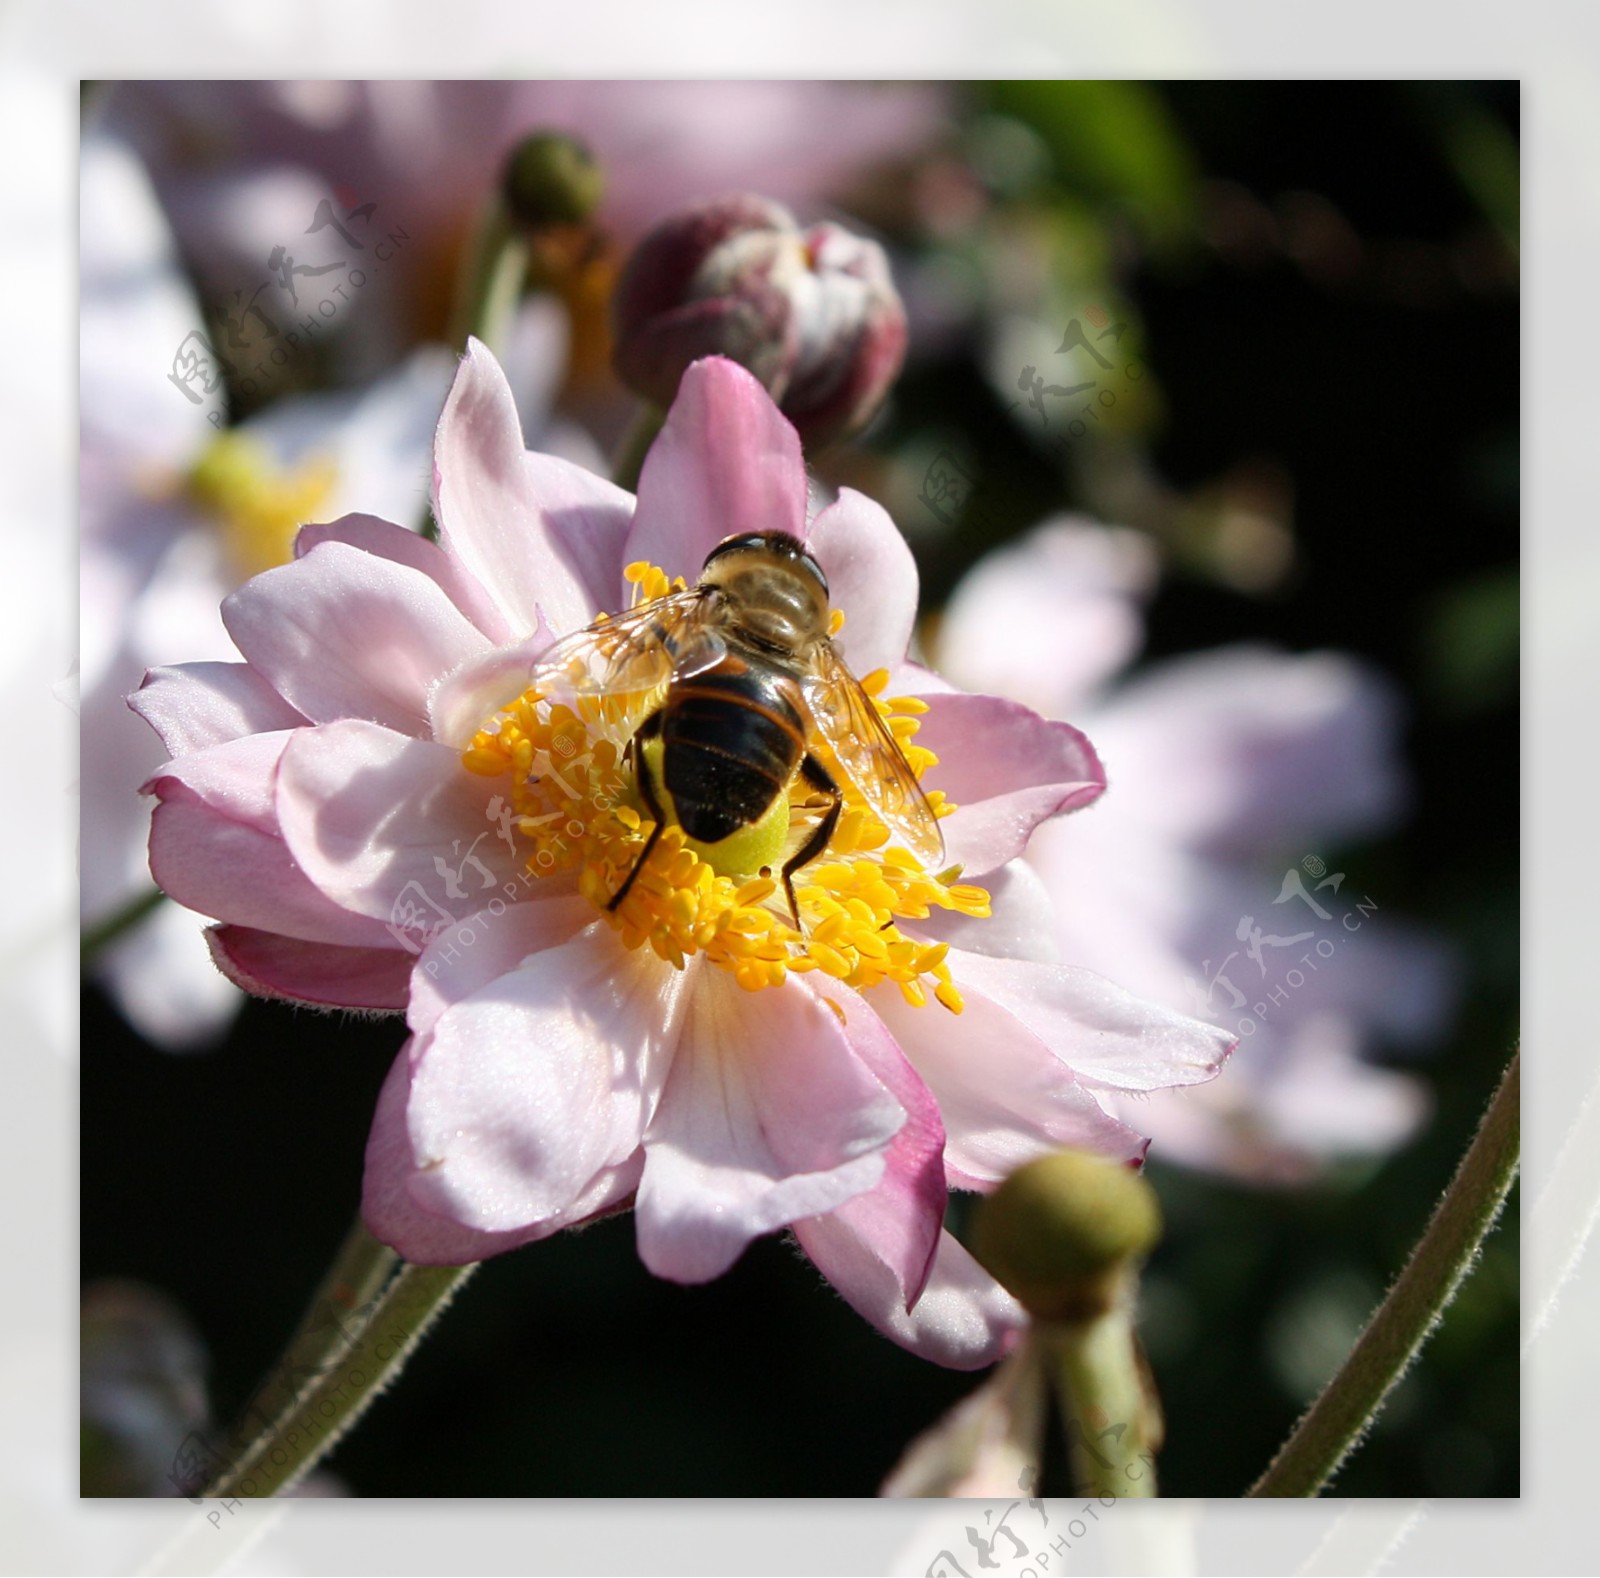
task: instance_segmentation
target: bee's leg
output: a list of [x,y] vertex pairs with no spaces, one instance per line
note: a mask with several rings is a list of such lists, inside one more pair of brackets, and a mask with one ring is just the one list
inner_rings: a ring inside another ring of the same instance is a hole
[[628,875],[606,906],[609,912],[615,912],[625,899],[663,832],[665,820],[651,780],[648,760],[641,746],[642,742],[660,733],[663,713],[658,708],[640,727],[629,741],[627,752],[633,760],[640,797],[653,822],[653,826],[644,846]]
[[802,930],[792,879],[793,873],[823,853],[832,837],[842,811],[842,796],[834,780],[814,757],[808,754],[802,760],[800,771],[809,785],[831,797],[831,804],[821,821],[803,845],[783,867],[782,880],[796,928]]

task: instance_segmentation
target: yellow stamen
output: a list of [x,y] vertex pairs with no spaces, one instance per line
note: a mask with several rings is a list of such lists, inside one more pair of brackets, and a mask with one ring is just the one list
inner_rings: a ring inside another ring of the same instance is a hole
[[[821,740],[811,746],[841,787],[845,803],[826,852],[794,874],[800,926],[797,930],[775,867],[747,852],[743,862],[763,861],[757,870],[741,870],[731,853],[741,834],[707,850],[695,844],[670,820],[616,911],[607,907],[637,865],[654,826],[639,796],[627,745],[660,697],[552,699],[530,689],[487,720],[463,753],[463,764],[476,775],[509,777],[510,823],[527,852],[526,870],[535,879],[575,871],[578,889],[604,915],[630,950],[646,946],[679,969],[696,953],[729,972],[750,992],[782,984],[788,972],[818,971],[858,991],[893,982],[908,1003],[922,1007],[931,997],[955,1013],[963,1002],[950,976],[947,944],[924,944],[900,933],[899,920],[923,920],[938,908],[980,918],[990,912],[986,892],[955,880],[960,870],[928,874],[872,811]],[[889,674],[881,669],[862,681],[919,776],[937,763],[934,753],[910,742],[925,706],[914,698],[883,701]],[[798,848],[824,812],[798,774],[788,790],[787,851]],[[656,567],[640,562],[624,571],[639,601],[681,588]],[[935,790],[928,791],[939,815],[953,810]]]
[[280,468],[265,444],[237,431],[221,433],[209,444],[187,476],[189,498],[215,516],[234,567],[241,580],[289,561],[297,532],[304,523],[329,518],[328,507],[338,475],[331,456],[312,456],[295,469]]

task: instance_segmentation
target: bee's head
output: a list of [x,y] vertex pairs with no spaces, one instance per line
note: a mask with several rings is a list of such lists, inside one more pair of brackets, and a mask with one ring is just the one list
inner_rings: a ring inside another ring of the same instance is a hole
[[799,539],[781,530],[735,534],[721,541],[706,558],[699,585],[720,589],[733,606],[740,627],[759,641],[791,652],[828,632],[829,596],[827,579],[816,559]]

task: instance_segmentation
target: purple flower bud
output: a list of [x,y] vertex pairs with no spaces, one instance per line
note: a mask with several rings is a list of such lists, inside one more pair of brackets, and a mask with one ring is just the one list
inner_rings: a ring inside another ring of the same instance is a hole
[[662,407],[670,406],[685,368],[701,357],[720,354],[738,362],[760,379],[810,447],[855,433],[873,417],[903,364],[907,322],[881,246],[827,222],[802,231],[785,208],[759,196],[739,194],[700,204],[664,222],[644,238],[629,260],[614,297],[616,371],[633,390]]

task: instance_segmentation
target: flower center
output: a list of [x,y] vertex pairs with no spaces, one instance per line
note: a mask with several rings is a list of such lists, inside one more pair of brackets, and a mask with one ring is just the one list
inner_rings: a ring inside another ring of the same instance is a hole
[[[643,857],[654,826],[637,786],[636,757],[644,754],[659,782],[659,740],[629,754],[628,745],[661,697],[581,698],[569,704],[529,690],[487,720],[462,755],[466,768],[485,777],[509,777],[509,793],[490,802],[490,814],[527,848],[526,871],[537,879],[576,871],[577,885],[632,949],[645,945],[679,969],[698,952],[752,990],[781,985],[789,972],[819,970],[860,991],[892,981],[910,1004],[924,1006],[930,995],[955,1013],[963,1006],[946,964],[948,945],[919,942],[900,933],[898,921],[926,919],[936,908],[978,917],[990,913],[985,890],[958,882],[959,871],[927,873],[873,812],[820,738],[810,741],[810,749],[840,786],[844,805],[826,850],[793,874],[800,927],[789,910],[781,879],[782,865],[819,824],[829,805],[798,773],[762,819],[715,845],[697,843],[669,818],[618,908],[608,906]],[[938,759],[913,739],[926,704],[915,698],[880,699],[888,674],[880,669],[862,682],[920,778]],[[640,598],[654,598],[675,588],[661,570],[639,563],[626,571]],[[937,816],[955,810],[935,788],[926,792]]]
[[262,441],[238,432],[224,432],[211,441],[189,472],[186,483],[190,500],[210,513],[217,521],[229,556],[241,581],[290,560],[296,534],[302,524],[319,519],[333,492],[337,467],[330,456],[313,456],[296,468],[282,468]]

